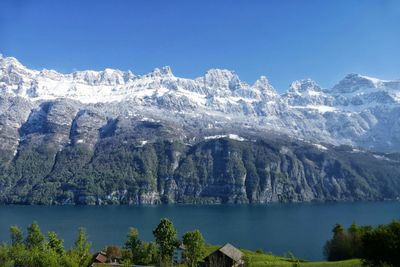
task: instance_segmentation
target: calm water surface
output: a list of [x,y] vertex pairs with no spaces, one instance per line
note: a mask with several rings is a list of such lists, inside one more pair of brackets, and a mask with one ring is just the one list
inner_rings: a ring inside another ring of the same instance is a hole
[[208,243],[219,244],[229,242],[239,247],[254,249],[260,248],[278,255],[282,255],[290,251],[299,257],[311,260],[318,260],[323,259],[322,249],[325,242],[331,235],[331,229],[336,222],[347,226],[354,222],[361,224],[370,224],[375,225],[389,222],[394,219],[400,219],[400,202],[362,202],[360,203],[318,203],[296,204],[244,205],[215,205],[211,206],[187,205],[129,206],[0,206],[0,241],[8,241],[8,230],[10,225],[18,225],[24,228],[33,221],[37,221],[44,232],[55,230],[65,241],[66,246],[70,247],[73,243],[78,227],[85,227],[93,244],[94,249],[99,249],[108,244],[122,245],[129,227],[135,227],[139,229],[141,239],[151,241],[152,237],[152,231],[156,226],[161,218],[166,217],[173,221],[180,235],[187,231],[198,228],[203,234]]

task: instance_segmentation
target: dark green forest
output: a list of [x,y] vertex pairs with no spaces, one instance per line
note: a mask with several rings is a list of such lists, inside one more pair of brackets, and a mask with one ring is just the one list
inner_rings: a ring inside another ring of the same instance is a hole
[[387,225],[381,225],[377,227],[367,226],[360,226],[354,223],[350,227],[346,229],[340,224],[335,225],[332,231],[333,235],[332,239],[327,242],[324,249],[325,257],[330,261],[336,261],[357,258],[363,259],[365,266],[381,267],[388,266],[400,266],[400,221],[394,221]]
[[373,200],[394,199],[400,194],[400,173],[399,156],[395,154],[384,154],[382,160],[370,152],[356,153],[348,146],[333,147],[328,150],[320,150],[314,146],[283,140],[236,141],[226,138],[205,141],[190,146],[181,142],[161,139],[151,143],[142,145],[126,137],[105,137],[94,147],[80,142],[57,150],[50,139],[37,143],[31,141],[24,143],[11,161],[3,160],[0,165],[0,203],[37,204],[99,204],[212,203],[263,203],[272,202]]

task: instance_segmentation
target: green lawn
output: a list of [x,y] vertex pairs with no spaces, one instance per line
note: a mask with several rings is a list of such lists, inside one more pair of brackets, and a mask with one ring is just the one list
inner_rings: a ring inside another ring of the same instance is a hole
[[[244,253],[250,264],[250,267],[289,267],[296,266],[294,261],[292,259],[273,255],[270,254],[258,253],[252,251],[241,249]],[[311,267],[362,267],[361,260],[355,259],[354,260],[350,260],[334,262],[328,262],[324,261],[320,262],[316,262],[300,261],[298,266]],[[207,249],[207,254],[210,253],[219,248],[219,246],[214,246],[208,245],[206,251]]]
[[[296,260],[294,259],[277,256],[271,254],[257,253],[249,250],[241,249],[250,264],[250,267],[292,267],[296,266],[305,267],[361,267],[362,265],[360,260],[356,259],[343,261],[331,262],[324,261],[320,262],[312,262],[301,260],[298,261],[298,265],[296,265]],[[206,245],[206,256],[220,247],[219,246],[211,245]],[[114,265],[99,264],[94,266],[100,267],[111,266],[116,266]],[[182,264],[177,267],[183,267],[187,265]]]

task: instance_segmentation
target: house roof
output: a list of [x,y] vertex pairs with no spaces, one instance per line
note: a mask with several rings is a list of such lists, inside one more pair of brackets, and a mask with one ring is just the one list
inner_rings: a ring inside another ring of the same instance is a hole
[[226,244],[217,250],[219,251],[232,259],[237,262],[239,262],[242,260],[243,254],[241,251],[232,245],[228,243]]
[[95,256],[94,260],[101,263],[106,263],[107,261],[107,257],[105,253],[103,252],[99,252],[95,254]]

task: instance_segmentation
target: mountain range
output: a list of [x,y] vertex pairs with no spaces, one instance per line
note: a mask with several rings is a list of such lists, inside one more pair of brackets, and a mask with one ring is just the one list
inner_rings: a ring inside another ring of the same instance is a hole
[[294,81],[284,94],[279,94],[264,75],[251,85],[244,82],[232,71],[213,68],[197,79],[176,78],[169,67],[157,69],[145,75],[136,75],[130,71],[107,69],[100,71],[78,71],[68,74],[62,74],[53,70],[30,70],[13,57],[0,57],[0,203],[64,204],[69,203],[91,204],[180,202],[187,203],[263,203],[277,201],[396,199],[400,194],[400,157],[397,153],[400,148],[400,81],[387,81],[356,74],[349,74],[330,89],[322,88],[312,79]]

